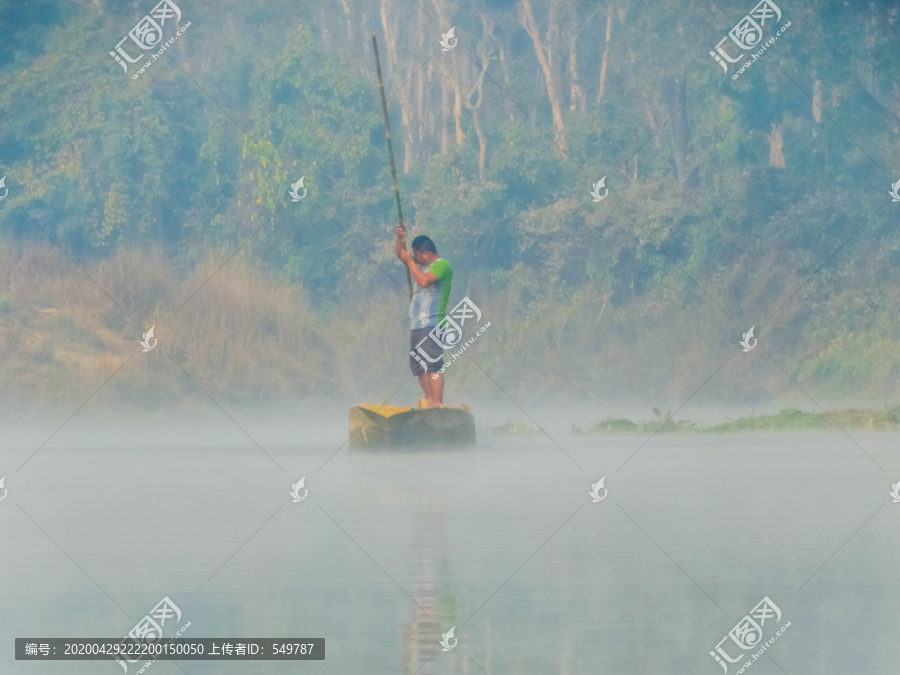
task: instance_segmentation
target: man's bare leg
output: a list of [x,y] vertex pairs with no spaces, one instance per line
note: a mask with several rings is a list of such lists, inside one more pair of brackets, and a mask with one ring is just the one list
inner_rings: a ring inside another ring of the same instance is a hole
[[443,373],[430,373],[429,375],[431,382],[432,394],[437,405],[443,406],[443,388],[444,382]]
[[421,388],[422,388],[424,398],[430,403],[431,399],[430,394],[430,382],[428,373],[420,373],[418,376],[418,380]]
[[428,403],[430,407],[440,407],[442,403],[443,381],[443,375],[438,373],[424,373],[419,375],[419,382]]
[[431,376],[434,373],[423,373],[419,375],[419,382],[429,407],[438,407],[439,401],[435,396],[434,385]]

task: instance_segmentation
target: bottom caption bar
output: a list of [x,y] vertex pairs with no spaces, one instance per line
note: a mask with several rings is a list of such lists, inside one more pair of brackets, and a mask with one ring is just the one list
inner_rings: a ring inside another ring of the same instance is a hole
[[112,659],[134,663],[149,659],[206,660],[325,660],[325,638],[302,639],[296,638],[241,638],[237,639],[215,638],[192,638],[133,639],[73,638],[15,638],[15,660],[103,660]]

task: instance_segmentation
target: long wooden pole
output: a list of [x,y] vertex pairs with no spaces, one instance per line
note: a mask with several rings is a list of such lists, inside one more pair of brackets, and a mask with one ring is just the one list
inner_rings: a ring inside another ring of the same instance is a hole
[[[376,39],[374,33],[372,38],[375,55],[376,66],[384,114],[386,136],[395,195],[400,227],[405,231],[406,230],[403,219],[399,188],[392,145],[388,112]],[[413,292],[411,276],[409,268],[407,266],[406,271],[410,300],[413,296]],[[405,237],[404,239],[404,249],[406,248]]]

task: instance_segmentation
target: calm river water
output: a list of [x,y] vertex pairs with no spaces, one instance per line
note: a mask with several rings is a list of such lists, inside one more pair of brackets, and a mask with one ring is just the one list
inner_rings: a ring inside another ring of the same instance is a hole
[[[326,638],[326,661],[292,662],[157,661],[144,672],[204,674],[322,673],[371,675],[659,673],[713,675],[726,671],[709,653],[719,647],[736,661],[726,672],[735,673],[766,642],[772,643],[746,670],[755,673],[896,673],[900,657],[900,506],[887,494],[900,477],[897,433],[820,434],[652,437],[619,436],[484,438],[476,450],[374,455],[350,453],[338,442],[180,447],[133,437],[128,447],[73,447],[51,442],[19,469],[39,443],[5,448],[0,456],[9,494],[0,504],[0,673],[110,675],[123,672],[116,663],[97,661],[22,662],[12,659],[15,637],[121,637],[167,596],[183,614],[164,625],[167,636],[190,620],[183,637]],[[290,488],[305,475],[306,498],[294,503]],[[594,503],[590,486],[605,477],[606,498]],[[443,652],[439,639],[454,626],[455,648]],[[737,626],[736,636],[755,646],[744,650],[728,635]]]

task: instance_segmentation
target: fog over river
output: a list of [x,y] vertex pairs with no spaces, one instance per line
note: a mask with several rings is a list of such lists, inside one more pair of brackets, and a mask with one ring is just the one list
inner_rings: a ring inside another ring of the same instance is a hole
[[[7,423],[1,455],[9,495],[0,504],[3,537],[0,659],[6,673],[36,673],[35,664],[13,660],[14,637],[122,637],[167,596],[190,625],[182,637],[326,638],[326,660],[311,662],[156,661],[152,673],[289,673],[302,667],[314,672],[342,674],[465,673],[716,673],[722,668],[709,653],[719,648],[736,661],[727,672],[734,672],[789,622],[788,626],[751,665],[755,673],[894,672],[900,616],[900,508],[888,494],[900,468],[891,458],[900,434],[874,432],[717,435],[568,435],[565,426],[580,419],[575,409],[534,415],[550,435],[490,437],[481,424],[505,413],[482,409],[477,448],[414,453],[368,454],[347,451],[345,411],[324,408],[313,415],[226,416],[221,411],[173,418],[74,418],[43,445],[53,425]],[[41,664],[40,673],[122,673],[119,665],[98,661],[58,661]],[[749,615],[763,631],[758,647],[742,651],[727,634]],[[308,495],[296,503],[289,492],[303,476]],[[440,640],[454,626],[455,647],[443,652]],[[589,492],[602,477],[606,479],[596,502]]]

